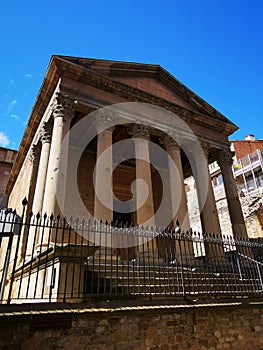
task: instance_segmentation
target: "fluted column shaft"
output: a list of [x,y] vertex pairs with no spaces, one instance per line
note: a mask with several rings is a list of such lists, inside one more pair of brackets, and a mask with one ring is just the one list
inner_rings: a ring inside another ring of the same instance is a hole
[[53,112],[54,122],[52,134],[52,140],[50,148],[50,154],[48,167],[46,181],[43,205],[43,213],[54,214],[58,211],[56,204],[56,195],[60,195],[60,201],[63,207],[63,197],[64,195],[67,171],[67,145],[64,145],[64,152],[61,152],[61,147],[64,137],[68,134],[70,127],[70,123],[74,114],[73,101],[68,97],[58,93],[53,106]]
[[209,172],[208,163],[208,151],[203,144],[203,152],[196,152],[194,162],[192,169],[196,184],[198,200],[200,211],[200,216],[202,227],[203,232],[208,233],[212,233],[221,234],[221,230],[219,220],[215,199],[212,185]]
[[229,149],[225,149],[219,153],[217,160],[221,170],[223,178],[226,195],[231,223],[232,225],[233,234],[238,237],[247,238],[247,233],[245,224],[242,210],[238,195],[236,184],[233,173],[232,168],[233,159],[232,158],[232,154]]
[[[110,121],[107,125],[108,129],[105,129],[105,118],[102,125],[99,120],[96,126],[98,131],[97,142],[97,156],[95,178],[95,193],[94,214],[95,218],[99,220],[111,222],[113,218],[113,201],[112,178],[112,136],[114,128],[112,127]],[[111,188],[109,188],[109,184],[111,184]],[[107,153],[103,153],[107,150]]]
[[[154,213],[154,206],[152,185],[151,168],[150,164],[149,145],[149,139],[150,137],[148,128],[144,126],[137,126],[136,124],[132,130],[133,139],[135,147],[136,171],[136,180],[142,180],[145,182],[137,181],[136,188],[137,224],[151,226],[155,224]],[[145,197],[145,190],[146,186],[148,189],[148,195],[146,201],[144,201]]]
[[51,138],[51,129],[48,125],[44,125],[40,132],[40,139],[42,143],[42,146],[40,156],[38,171],[36,184],[34,198],[33,202],[32,211],[35,214],[42,211],[42,207],[43,203],[47,171],[50,152]]
[[189,230],[190,226],[187,203],[187,198],[184,185],[184,180],[182,164],[181,160],[180,147],[172,138],[166,136],[163,141],[164,146],[169,156],[168,159],[169,177],[171,197],[172,208],[172,212],[175,214],[173,219],[174,227],[176,227],[176,219],[178,219],[180,227],[184,231]]
[[[35,187],[36,183],[37,175],[39,168],[40,147],[39,143],[37,144],[32,146],[29,152],[29,160],[31,163],[31,168],[29,176],[29,180],[28,197],[27,195],[28,201],[26,215],[27,217],[32,209],[34,197]],[[31,229],[30,226],[25,226],[24,229],[24,236],[22,246],[22,252],[26,251],[26,259],[27,259],[31,257],[34,243],[34,234]]]

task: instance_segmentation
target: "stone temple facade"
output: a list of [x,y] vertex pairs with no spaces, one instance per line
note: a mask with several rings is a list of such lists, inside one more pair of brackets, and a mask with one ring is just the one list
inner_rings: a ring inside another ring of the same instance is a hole
[[[222,234],[213,191],[209,175],[208,165],[217,160],[222,173],[233,233],[237,236],[246,237],[247,233],[232,171],[232,157],[228,138],[238,127],[185,86],[160,66],[154,65],[60,56],[52,56],[44,79],[30,116],[7,187],[9,198],[9,206],[21,211],[21,201],[26,196],[28,200],[27,211],[39,212],[48,214],[60,212],[64,215],[83,215],[83,208],[87,209],[87,213],[98,220],[111,221],[120,220],[139,225],[176,226],[176,218],[184,231],[190,229],[189,213],[184,181],[190,174],[194,176],[200,213],[201,231]],[[118,153],[121,148],[125,150],[123,154]],[[162,220],[166,214],[167,220]]]

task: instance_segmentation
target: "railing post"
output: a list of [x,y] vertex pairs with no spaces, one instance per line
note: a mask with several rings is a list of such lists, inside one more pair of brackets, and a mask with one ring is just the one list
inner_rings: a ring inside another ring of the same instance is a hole
[[257,262],[256,264],[259,277],[261,286],[263,290],[263,282],[260,269],[259,267],[259,263]]
[[[7,273],[8,271],[8,264],[9,266],[11,252],[13,240],[13,232],[10,231],[8,245],[6,251],[6,255],[4,264],[3,268],[3,272],[0,284],[0,302],[2,302],[4,291]],[[4,232],[5,227],[7,223],[7,218],[8,214],[13,213],[10,209],[7,209],[5,212],[5,217],[4,217],[2,233],[0,237],[0,246],[1,248],[2,239],[2,235]],[[14,227],[16,217],[15,215],[12,216],[11,229],[15,228]]]
[[19,223],[18,240],[17,242],[15,254],[11,276],[9,291],[7,300],[7,304],[10,304],[11,300],[12,288],[13,288],[14,278],[15,271],[18,258],[18,254],[20,243],[21,238],[21,234],[24,223],[23,224],[26,208],[26,206],[28,202],[26,198],[24,198],[22,202],[23,207],[21,219]]

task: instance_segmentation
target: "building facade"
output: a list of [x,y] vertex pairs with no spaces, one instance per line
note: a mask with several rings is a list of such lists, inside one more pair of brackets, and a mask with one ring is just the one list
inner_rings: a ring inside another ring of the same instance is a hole
[[[8,205],[19,210],[23,197],[27,197],[29,202],[28,209],[34,212],[55,213],[67,205],[67,200],[65,191],[67,172],[65,160],[60,159],[62,140],[68,132],[86,116],[102,107],[131,102],[137,102],[157,106],[179,117],[176,123],[169,122],[170,115],[161,120],[160,110],[154,112],[150,109],[143,111],[128,107],[128,110],[118,111],[122,116],[121,124],[114,125],[114,109],[111,118],[107,110],[96,118],[95,126],[91,116],[86,125],[95,133],[93,139],[78,156],[79,162],[78,180],[79,197],[86,208],[96,219],[112,221],[118,216],[118,211],[114,207],[114,196],[123,201],[131,199],[130,184],[137,178],[142,178],[148,186],[149,192],[144,204],[140,209],[133,211],[128,220],[137,225],[148,224],[157,224],[155,216],[162,194],[158,193],[160,179],[151,163],[149,142],[155,143],[169,155],[177,170],[177,178],[171,173],[173,167],[166,159],[166,164],[160,165],[167,172],[170,196],[166,203],[167,207],[176,207],[179,201],[175,214],[184,230],[190,229],[188,216],[187,201],[182,180],[189,174],[194,174],[197,186],[199,204],[203,203],[200,215],[203,231],[221,233],[213,191],[208,176],[208,164],[217,160],[220,165],[224,179],[233,230],[238,235],[246,235],[240,204],[234,184],[228,136],[238,128],[159,66],[53,56],[45,78],[29,120],[7,188],[7,194],[11,196]],[[93,187],[93,172],[96,161],[106,148],[120,141],[132,139],[134,146],[130,161],[124,162],[115,168],[113,175],[113,191],[109,191],[109,187],[101,188],[109,183],[105,169],[112,170],[115,161],[111,155],[97,165]],[[108,205],[104,205],[98,197],[98,190],[108,196]],[[57,195],[59,191],[65,194],[62,205],[57,203]],[[141,191],[137,185],[135,197],[139,204]],[[72,208],[72,215],[78,215],[78,205]],[[200,147],[200,154],[193,154],[196,145]],[[178,120],[182,121],[181,132],[177,131]],[[82,145],[73,139],[75,150]],[[144,112],[144,125],[139,124]],[[57,173],[61,175],[62,181],[57,181]],[[68,147],[65,158],[70,158]],[[180,188],[180,200],[178,197],[178,188]],[[185,125],[190,128],[187,133]],[[141,163],[140,158],[146,160]],[[79,136],[86,138],[85,134]]]
[[254,135],[248,135],[244,140],[240,140],[232,141],[232,148],[235,153],[233,165],[233,170],[235,179],[237,183],[238,189],[244,195],[252,196],[261,192],[263,188],[263,140],[256,140]]
[[5,191],[7,183],[8,183],[9,177],[17,152],[17,151],[1,147],[0,148],[0,209],[2,209],[6,208],[8,200],[7,196],[5,195]]
[[[36,278],[45,281],[50,271],[41,265],[46,254],[45,267],[49,261],[48,257],[55,244],[61,250],[65,244],[64,225],[60,235],[54,226],[47,224],[40,232],[39,217],[52,219],[58,214],[67,221],[67,247],[74,247],[74,251],[78,251],[81,242],[87,238],[71,234],[71,217],[82,217],[104,223],[108,226],[118,226],[118,222],[126,222],[128,226],[173,229],[179,226],[185,232],[191,230],[189,205],[184,180],[193,174],[195,181],[196,197],[199,213],[200,228],[203,233],[225,234],[220,226],[216,202],[209,172],[209,164],[217,161],[222,173],[233,236],[247,238],[247,232],[232,170],[232,155],[228,138],[238,127],[158,65],[154,65],[59,56],[52,56],[44,80],[33,108],[7,186],[6,193],[9,197],[9,207],[15,208],[18,215],[22,215],[23,208],[22,199],[27,197],[26,217],[31,218],[35,215],[36,224],[30,225],[25,224],[18,255],[25,263],[16,274],[19,291],[27,296],[31,294],[29,279]],[[67,290],[68,276],[73,276],[76,266],[83,270],[82,258],[72,265],[66,265],[53,254],[52,277],[55,270],[60,272],[56,276],[56,290],[60,289],[63,284]],[[126,259],[139,257],[144,248],[144,244],[139,243],[132,257],[128,255]],[[150,259],[155,259],[157,243],[153,239]],[[108,243],[101,241],[97,242],[94,234],[95,245],[106,247]],[[204,246],[206,255],[211,254],[211,245]],[[186,256],[193,255],[193,248],[190,243]],[[48,278],[45,287],[48,291],[53,284]],[[84,275],[79,276],[72,288],[79,284]],[[218,252],[225,253],[220,245]]]

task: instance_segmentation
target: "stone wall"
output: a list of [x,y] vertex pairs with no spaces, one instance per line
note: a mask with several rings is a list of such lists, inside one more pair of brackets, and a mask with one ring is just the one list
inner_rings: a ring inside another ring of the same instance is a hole
[[[15,184],[9,197],[8,207],[15,209],[20,216],[21,215],[22,211],[22,201],[24,197],[29,198],[30,184],[31,182],[32,164],[29,159],[27,159],[20,170],[17,180]],[[33,192],[32,190],[31,188],[31,192]]]
[[[252,238],[263,237],[263,191],[260,194],[252,196],[240,197],[241,205],[245,221],[248,237]],[[232,234],[232,227],[229,214],[227,202],[223,183],[219,185],[214,187],[213,187],[220,225],[222,233],[226,235]],[[202,231],[201,227],[197,196],[194,178],[190,177],[185,180],[187,195],[189,216],[191,228],[195,231]]]
[[65,349],[110,350],[194,350],[219,349],[258,350],[263,349],[263,303],[246,304],[232,303],[233,304],[193,305],[133,307],[110,309],[59,309],[41,310],[31,305],[26,311],[10,309],[0,313],[0,349],[26,350],[30,349],[47,350]]
[[243,212],[246,225],[248,234],[251,238],[263,237],[263,200],[262,195],[263,197],[263,190],[259,195],[255,195],[250,197],[244,197],[240,198]]

